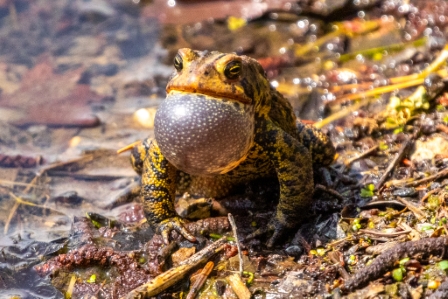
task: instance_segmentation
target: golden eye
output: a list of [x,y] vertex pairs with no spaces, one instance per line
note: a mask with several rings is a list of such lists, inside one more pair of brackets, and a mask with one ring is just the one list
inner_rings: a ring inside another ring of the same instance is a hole
[[229,79],[236,79],[240,75],[242,68],[242,66],[241,61],[235,60],[237,61],[232,61],[227,64],[224,71],[225,76]]
[[175,67],[177,71],[181,71],[183,67],[183,63],[182,56],[179,54],[177,54],[174,59],[174,67]]

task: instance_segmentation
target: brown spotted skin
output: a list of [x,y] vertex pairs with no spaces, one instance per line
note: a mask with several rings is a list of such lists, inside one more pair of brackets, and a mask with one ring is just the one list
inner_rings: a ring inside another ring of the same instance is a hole
[[[275,216],[270,223],[268,229],[274,233],[267,245],[272,245],[286,228],[296,227],[301,221],[303,215],[308,211],[314,188],[313,177],[313,167],[319,165],[329,165],[333,160],[335,150],[326,135],[314,128],[296,121],[296,117],[289,102],[279,93],[271,87],[262,68],[256,60],[245,56],[215,52],[201,52],[188,49],[180,49],[178,56],[183,61],[182,69],[177,71],[167,86],[167,92],[177,92],[194,93],[221,98],[232,99],[245,105],[250,105],[254,107],[253,143],[246,157],[236,167],[225,173],[211,176],[191,175],[175,168],[162,154],[156,140],[147,140],[133,149],[132,163],[136,171],[142,174],[142,187],[141,194],[144,201],[144,208],[148,221],[153,224],[159,224],[165,237],[171,229],[182,230],[182,220],[176,215],[173,204],[175,195],[185,192],[200,196],[220,198],[230,193],[236,186],[261,177],[277,177],[280,185],[280,197]],[[226,79],[225,69],[228,64],[236,60],[242,64],[238,78]]]

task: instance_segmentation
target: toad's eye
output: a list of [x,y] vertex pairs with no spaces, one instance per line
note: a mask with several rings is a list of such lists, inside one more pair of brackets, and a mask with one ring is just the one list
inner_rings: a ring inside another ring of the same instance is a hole
[[174,59],[174,67],[175,67],[177,71],[181,71],[183,67],[183,62],[182,58],[180,54],[177,54]]
[[225,76],[229,79],[236,79],[240,75],[242,68],[242,66],[241,61],[239,61],[235,60],[237,61],[232,61],[227,64],[224,71]]

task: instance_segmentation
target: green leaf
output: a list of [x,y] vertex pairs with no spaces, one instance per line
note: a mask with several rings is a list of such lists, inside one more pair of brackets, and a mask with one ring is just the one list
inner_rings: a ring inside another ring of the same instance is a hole
[[405,273],[405,271],[404,269],[400,267],[401,268],[397,268],[392,271],[392,276],[395,281],[399,282],[403,280],[403,277]]
[[403,132],[404,127],[403,129],[403,127],[398,127],[400,128],[396,128],[393,132],[393,134],[397,134]]
[[388,144],[384,143],[386,142],[381,141],[379,144],[379,149],[382,151],[384,151],[388,149],[389,148]]
[[401,260],[399,262],[400,265],[403,265],[409,261],[411,259],[408,257],[406,258],[404,258]]
[[443,260],[438,263],[438,268],[445,271],[448,270],[448,260]]
[[372,197],[374,194],[375,186],[372,184],[370,184],[361,189],[360,197]]

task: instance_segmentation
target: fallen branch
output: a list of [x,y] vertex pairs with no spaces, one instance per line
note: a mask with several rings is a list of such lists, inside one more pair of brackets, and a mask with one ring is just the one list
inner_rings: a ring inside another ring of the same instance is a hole
[[444,236],[437,238],[428,238],[415,241],[410,241],[401,243],[385,251],[381,254],[368,266],[359,270],[353,277],[344,283],[343,290],[349,292],[366,285],[371,281],[380,277],[388,271],[400,260],[406,257],[412,257],[418,254],[426,254],[445,253],[448,248],[448,237]]

